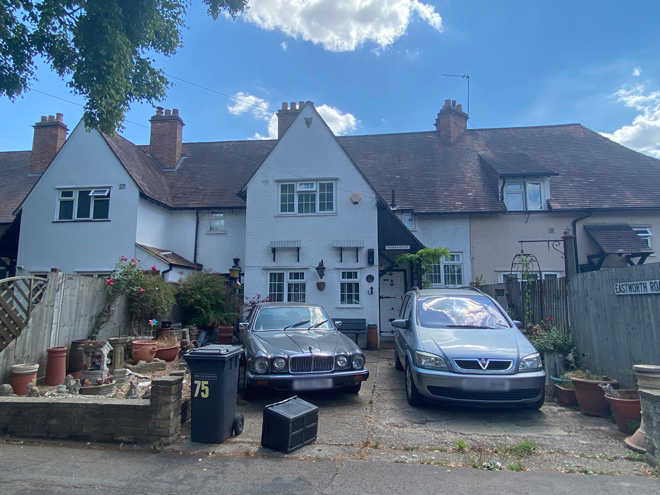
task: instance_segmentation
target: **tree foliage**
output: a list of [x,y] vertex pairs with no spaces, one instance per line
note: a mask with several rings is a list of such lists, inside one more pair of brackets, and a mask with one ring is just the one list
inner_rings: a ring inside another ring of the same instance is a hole
[[[432,265],[435,264],[441,263],[443,258],[447,258],[452,254],[447,248],[436,247],[434,248],[423,248],[414,253],[405,253],[396,257],[396,265],[408,263],[412,270],[417,271],[420,276],[429,275],[432,271]],[[430,286],[430,281],[427,276],[423,281],[424,287]]]
[[[126,113],[133,102],[159,103],[165,96],[169,83],[162,70],[153,66],[155,54],[172,55],[182,46],[181,30],[185,27],[184,16],[190,0],[0,0],[0,95],[13,99],[25,93],[36,79],[37,58],[42,57],[59,76],[68,80],[67,84],[75,94],[83,96],[86,100],[83,118],[86,128],[95,128],[110,134],[121,128]],[[247,8],[247,0],[202,0],[215,20],[223,11],[234,17]]]

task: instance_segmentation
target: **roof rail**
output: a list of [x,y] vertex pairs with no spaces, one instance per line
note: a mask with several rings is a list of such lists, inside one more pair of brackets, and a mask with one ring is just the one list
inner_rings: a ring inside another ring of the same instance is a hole
[[484,295],[488,295],[486,294],[478,288],[473,286],[461,286],[463,287],[458,287],[456,288],[468,290],[472,290]]

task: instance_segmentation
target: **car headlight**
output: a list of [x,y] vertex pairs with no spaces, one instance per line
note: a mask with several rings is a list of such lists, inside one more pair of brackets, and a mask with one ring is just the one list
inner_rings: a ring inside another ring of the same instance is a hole
[[353,369],[361,369],[364,367],[365,363],[365,359],[363,355],[359,354],[352,356],[352,362],[351,364]]
[[336,366],[339,369],[343,369],[347,367],[349,362],[347,356],[343,355],[338,355],[335,360]]
[[285,369],[286,365],[286,361],[284,358],[280,357],[276,357],[272,362],[272,366],[275,371],[281,371]]
[[539,353],[535,353],[527,356],[521,359],[520,362],[518,371],[520,372],[533,371],[537,371],[542,369],[542,364],[541,357]]
[[416,351],[414,355],[414,360],[417,365],[424,368],[442,370],[449,370],[443,358],[439,356],[429,353],[418,351]]
[[267,372],[269,367],[269,361],[267,358],[263,357],[259,357],[254,360],[253,367],[255,372],[261,374],[262,374]]

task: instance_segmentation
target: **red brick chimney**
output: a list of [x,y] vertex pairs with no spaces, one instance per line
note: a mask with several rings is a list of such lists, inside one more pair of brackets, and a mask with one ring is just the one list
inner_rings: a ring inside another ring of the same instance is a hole
[[33,142],[30,163],[30,173],[42,173],[47,167],[64,143],[66,139],[68,128],[63,122],[63,113],[57,113],[55,117],[51,115],[47,117],[42,115],[40,122],[35,123],[34,128]]
[[182,146],[182,131],[184,124],[183,120],[180,118],[178,109],[164,110],[163,107],[157,107],[156,113],[150,120],[151,124],[150,141],[149,149],[152,156],[156,158],[163,168],[175,168],[181,158]]
[[452,143],[466,131],[467,125],[468,115],[462,111],[462,104],[457,105],[455,100],[446,99],[444,105],[438,114],[436,119],[435,126],[442,140],[448,143]]
[[304,106],[305,102],[300,101],[297,106],[295,102],[291,102],[288,106],[286,102],[282,102],[282,108],[277,112],[278,122],[278,139],[280,139],[291,125],[297,116]]

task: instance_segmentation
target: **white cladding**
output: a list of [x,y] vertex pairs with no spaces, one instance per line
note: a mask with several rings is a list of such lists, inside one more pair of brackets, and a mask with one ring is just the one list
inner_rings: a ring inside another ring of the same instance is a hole
[[[327,309],[331,317],[366,318],[368,323],[378,322],[378,266],[367,264],[367,249],[378,251],[376,198],[373,190],[339,145],[334,136],[311,105],[307,104],[247,185],[245,284],[246,301],[256,297],[266,298],[269,292],[269,275],[273,272],[304,271],[306,283],[306,302],[320,304]],[[279,214],[279,187],[282,182],[308,181],[312,182],[321,180],[335,182],[335,214]],[[342,271],[357,271],[359,279],[360,305],[340,305],[340,279]],[[363,247],[343,247],[343,261],[340,261],[340,247],[333,247],[333,241],[346,239],[363,241]],[[322,259],[326,270],[324,277],[325,288],[321,291],[316,284],[321,280],[315,269]],[[274,262],[271,244],[278,245],[283,241],[295,241],[299,243],[299,261],[297,247],[276,247],[276,257]],[[371,274],[375,280],[370,284],[365,280]]]
[[[100,134],[95,131],[87,132],[80,123],[22,204],[21,228],[17,265],[23,269],[17,269],[18,275],[23,274],[48,271],[52,268],[60,268],[66,273],[95,272],[110,272],[121,255],[132,257],[135,252],[136,216],[139,194],[137,187]],[[57,221],[59,188],[110,188],[109,220],[100,221]]]

